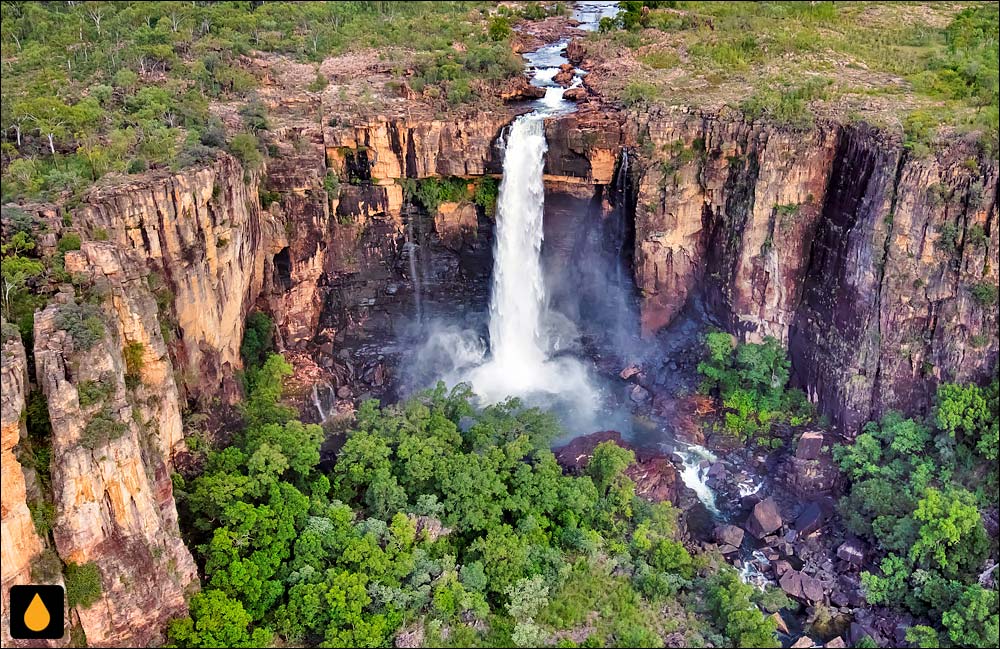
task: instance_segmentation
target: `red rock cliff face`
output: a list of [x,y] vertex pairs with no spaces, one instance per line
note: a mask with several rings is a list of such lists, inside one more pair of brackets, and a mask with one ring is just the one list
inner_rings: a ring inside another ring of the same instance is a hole
[[820,409],[849,432],[891,408],[924,409],[939,381],[985,379],[997,359],[997,305],[975,300],[973,286],[997,284],[997,163],[977,154],[972,147],[958,146],[922,160],[907,155],[900,144],[866,127],[821,126],[804,134],[735,118],[674,113],[638,119],[636,139],[643,159],[636,211],[635,281],[642,293],[643,327],[649,334],[669,324],[692,297],[703,296],[711,313],[728,328],[752,340],[771,334],[790,345],[796,381],[820,404]]

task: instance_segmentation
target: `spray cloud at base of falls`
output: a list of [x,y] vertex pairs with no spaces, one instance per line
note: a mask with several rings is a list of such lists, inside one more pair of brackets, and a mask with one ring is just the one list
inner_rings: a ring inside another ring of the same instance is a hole
[[574,350],[577,334],[571,322],[548,308],[542,260],[544,195],[543,166],[547,146],[544,133],[545,110],[518,117],[511,126],[506,138],[503,174],[497,207],[495,255],[489,311],[489,350],[469,332],[447,325],[439,326],[416,356],[445,357],[443,380],[447,383],[468,382],[484,403],[496,403],[510,396],[521,397],[527,404],[545,406],[568,413],[567,424],[587,426],[593,418],[600,399],[584,364],[569,353]]

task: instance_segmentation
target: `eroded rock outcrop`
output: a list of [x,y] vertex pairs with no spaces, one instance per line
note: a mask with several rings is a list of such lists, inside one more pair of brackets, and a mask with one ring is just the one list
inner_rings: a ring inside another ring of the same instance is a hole
[[[0,492],[0,536],[2,540],[2,578],[0,582],[2,605],[0,625],[4,646],[10,646],[12,641],[9,635],[9,588],[14,585],[31,583],[31,563],[43,548],[42,540],[37,534],[27,505],[25,480],[22,468],[14,453],[14,449],[25,435],[24,414],[28,389],[28,371],[26,355],[20,336],[2,342],[0,378],[0,425],[2,429],[0,440],[0,465],[2,469],[2,486]],[[4,321],[5,332],[9,325]]]
[[237,160],[224,153],[211,165],[171,175],[150,175],[138,181],[95,189],[72,214],[73,223],[91,238],[106,239],[142,258],[164,289],[164,301],[172,305],[170,326],[177,335],[172,354],[180,372],[180,387],[187,393],[208,400],[220,397],[232,402],[239,394],[234,371],[240,368],[239,351],[245,315],[262,287],[264,269],[261,212],[257,191],[260,179],[246,172]]
[[486,113],[473,117],[457,117],[452,120],[428,120],[380,117],[366,123],[326,127],[324,134],[329,167],[343,180],[360,179],[389,184],[400,178],[424,178],[434,176],[468,176],[499,172],[502,156],[497,144],[501,130],[511,121],[512,115]]
[[132,367],[125,366],[126,377],[129,381],[133,407],[142,421],[150,423],[157,443],[157,451],[166,459],[185,449],[180,409],[180,400],[174,376],[174,371],[163,336],[156,300],[148,286],[148,271],[136,253],[108,243],[87,241],[82,244],[81,250],[67,253],[65,263],[67,271],[90,283],[95,291],[104,296],[103,304],[110,314],[109,323],[115,339],[121,342],[123,349],[128,349]]
[[[111,297],[98,321],[115,322],[98,327],[66,292],[35,317],[35,359],[38,385],[47,398],[52,431],[51,479],[56,516],[52,532],[58,554],[65,563],[95,564],[101,576],[102,594],[96,604],[75,610],[90,646],[124,645],[145,646],[159,641],[166,621],[186,612],[185,592],[197,580],[194,561],[180,538],[171,481],[169,457],[164,455],[165,440],[161,438],[160,426],[172,427],[171,414],[149,404],[151,394],[131,386],[130,369],[122,351],[127,342],[120,334],[137,335],[144,318],[122,318],[136,304],[116,305],[116,290],[128,284],[128,272],[110,273]],[[150,368],[140,379],[153,381],[149,387],[164,387],[156,373],[156,334],[150,339]],[[99,246],[85,252],[107,264],[106,251]],[[166,416],[164,421],[145,418],[147,411]]]

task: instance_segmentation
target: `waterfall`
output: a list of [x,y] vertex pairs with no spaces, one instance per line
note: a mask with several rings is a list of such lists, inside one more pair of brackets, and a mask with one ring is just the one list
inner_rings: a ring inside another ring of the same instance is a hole
[[541,263],[544,192],[543,176],[544,156],[547,149],[541,116],[533,114],[518,118],[512,125],[506,144],[502,178],[497,209],[496,245],[489,326],[492,357],[499,371],[512,373],[511,382],[520,382],[519,375],[535,372],[547,356],[541,338],[541,319],[545,304],[545,289]]
[[544,118],[560,108],[562,88],[548,88],[551,98],[534,112],[520,117],[511,125],[505,142],[503,172],[497,206],[495,251],[489,312],[489,354],[484,363],[462,370],[461,380],[468,381],[484,403],[495,403],[511,396],[520,397],[528,403],[564,413],[567,427],[585,429],[591,428],[600,399],[586,368],[579,359],[559,352],[576,341],[577,334],[566,319],[549,312],[541,256],[543,240],[544,158],[547,148],[544,131]]
[[[509,128],[504,145],[503,173],[497,202],[494,259],[488,321],[489,349],[471,329],[457,332],[437,326],[418,354],[430,366],[438,368],[438,376],[447,383],[469,382],[481,403],[496,403],[510,397],[518,397],[528,406],[540,406],[559,414],[569,431],[595,431],[597,411],[605,399],[591,377],[587,366],[570,352],[579,346],[579,332],[568,318],[548,309],[542,261],[544,186],[544,160],[547,149],[544,127],[544,119],[576,111],[576,104],[563,98],[566,89],[555,83],[554,76],[567,61],[563,53],[568,41],[564,39],[524,55],[535,86],[545,88],[545,96],[533,103],[534,111],[517,118]],[[604,11],[617,11],[616,3],[595,3],[591,18]],[[582,71],[576,70],[571,88],[582,83]]]
[[327,413],[324,411],[318,390],[319,383],[314,383],[312,386],[312,395],[313,405],[316,407],[321,423],[325,423],[327,419]]
[[418,246],[413,236],[413,215],[412,212],[407,220],[406,236],[407,240],[406,243],[409,265],[411,281],[413,285],[415,308],[418,323],[422,321],[422,300],[420,279],[417,270],[417,263],[416,259]]

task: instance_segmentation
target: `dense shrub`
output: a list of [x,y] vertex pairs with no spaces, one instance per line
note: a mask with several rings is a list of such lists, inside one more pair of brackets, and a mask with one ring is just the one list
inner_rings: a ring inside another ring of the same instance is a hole
[[245,367],[256,367],[262,365],[273,348],[273,331],[274,327],[272,319],[265,313],[260,311],[254,311],[247,318],[240,351]]
[[125,371],[124,378],[127,389],[135,389],[142,383],[142,373],[144,365],[145,346],[142,342],[134,341],[125,345],[122,351],[122,355],[125,362]]
[[990,386],[943,384],[938,391],[936,408],[929,422],[907,419],[896,413],[887,414],[880,423],[870,423],[851,445],[835,447],[834,456],[851,485],[839,508],[849,530],[869,540],[882,555],[878,569],[861,574],[866,597],[871,604],[905,607],[915,614],[933,620],[936,628],[924,626],[907,637],[923,646],[938,646],[942,639],[963,646],[995,646],[998,617],[996,596],[978,586],[978,576],[991,544],[980,515],[980,506],[995,502],[998,481],[996,459],[998,440],[998,386],[995,378]]
[[128,427],[120,421],[116,414],[106,407],[92,416],[81,433],[79,443],[86,449],[95,450],[111,442],[120,438],[128,431]]
[[700,388],[702,392],[716,395],[722,400],[724,430],[746,441],[756,437],[767,438],[778,423],[799,426],[809,422],[813,414],[811,406],[801,390],[787,388],[790,372],[790,365],[785,351],[777,340],[769,337],[762,343],[737,344],[732,336],[723,332],[713,332],[705,336],[706,357],[698,366],[698,372],[705,377]]
[[81,350],[88,350],[104,336],[105,326],[100,314],[100,309],[93,305],[70,302],[60,306],[53,322],[58,328],[68,332],[72,338],[76,347]]
[[80,235],[72,232],[68,232],[61,236],[57,244],[58,251],[64,253],[70,251],[80,250],[82,244]]
[[65,587],[67,603],[72,608],[86,608],[97,602],[102,593],[102,585],[100,572],[96,564],[91,562],[80,565],[71,562],[66,565],[65,572]]

